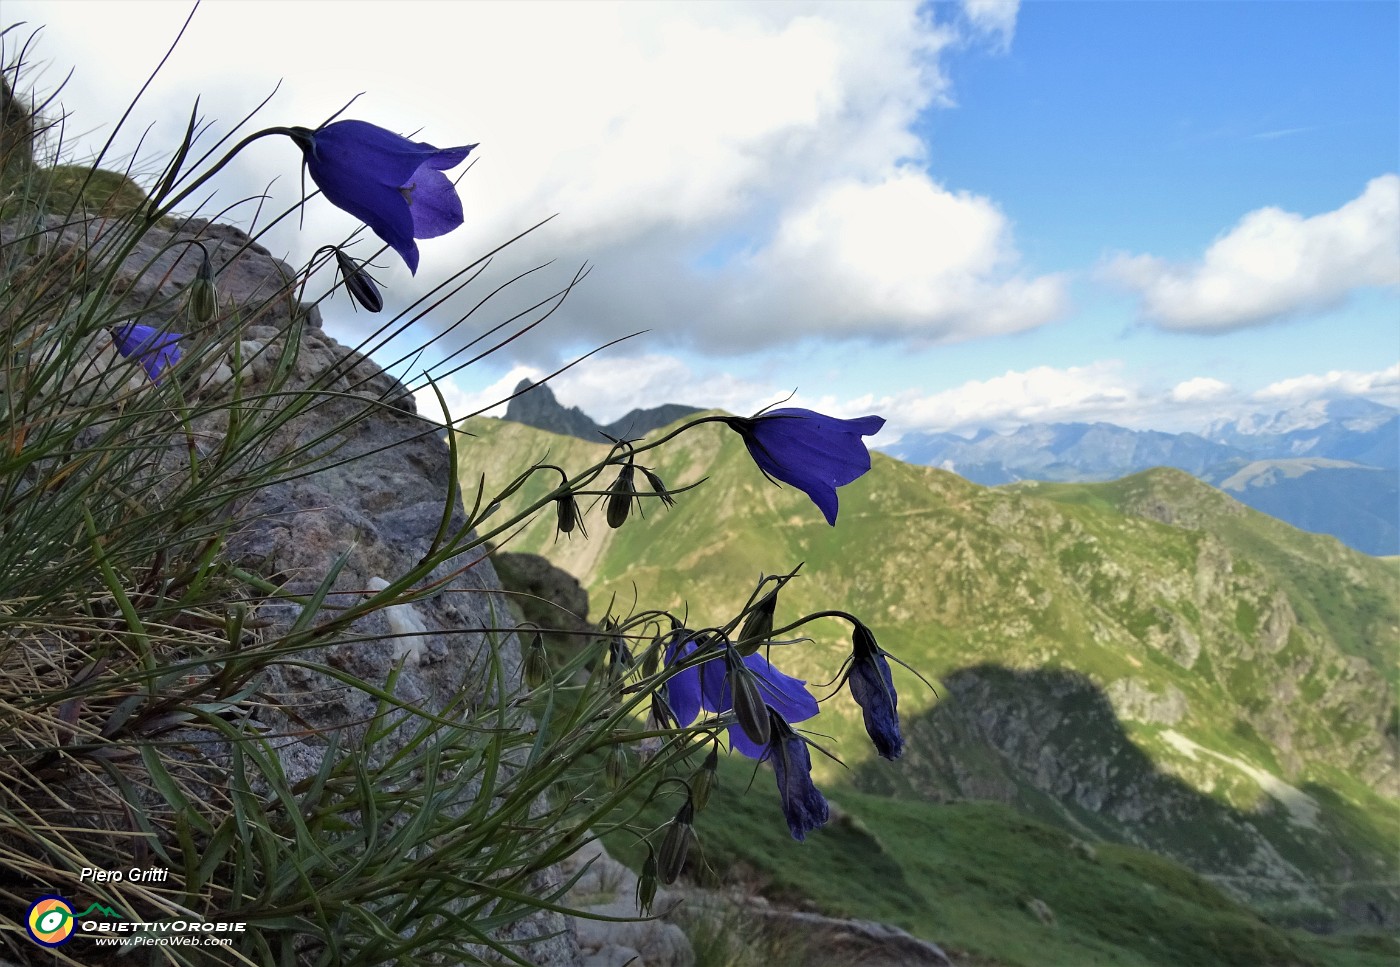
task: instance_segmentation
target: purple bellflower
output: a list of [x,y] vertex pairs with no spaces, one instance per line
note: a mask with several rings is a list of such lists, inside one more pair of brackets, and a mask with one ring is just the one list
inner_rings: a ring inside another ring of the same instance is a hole
[[807,833],[824,825],[829,817],[828,803],[811,780],[811,760],[806,741],[792,729],[783,716],[770,709],[770,725],[771,737],[764,756],[772,762],[784,815],[794,840],[803,841]]
[[463,224],[463,209],[454,185],[443,172],[460,164],[476,144],[441,149],[426,143],[412,141],[364,121],[343,119],[314,130],[299,127],[284,129],[301,147],[310,176],[331,203],[361,220],[402,257],[412,273],[416,273],[419,255],[415,239],[434,238],[448,233]]
[[134,358],[145,370],[153,382],[160,383],[163,371],[180,360],[181,351],[178,345],[180,334],[162,331],[150,326],[138,324],[125,324],[111,329],[117,352],[125,358]]
[[[728,658],[718,653],[715,658],[696,666],[685,669],[668,679],[664,687],[666,701],[681,727],[695,721],[702,707],[714,714],[734,710],[734,693],[727,671]],[[742,663],[753,676],[762,702],[791,722],[799,722],[814,717],[820,711],[816,700],[805,688],[806,682],[782,673],[758,653],[743,658]],[[749,758],[763,758],[767,747],[751,739],[739,723],[728,726],[732,747]],[[671,665],[693,654],[699,646],[695,638],[680,638],[667,649],[666,664]],[[731,646],[726,643],[723,648],[728,650]]]
[[885,652],[879,647],[873,635],[865,625],[857,622],[853,632],[853,651],[847,679],[852,697],[862,709],[865,727],[878,753],[886,759],[893,760],[902,754],[903,742],[897,712],[897,696]]
[[731,418],[724,421],[742,437],[754,462],[768,476],[805,492],[822,512],[828,523],[834,526],[838,510],[836,488],[851,483],[870,469],[871,459],[862,437],[876,434],[886,422],[882,417],[872,415],[856,419],[841,419],[798,408],[774,409],[751,418]]

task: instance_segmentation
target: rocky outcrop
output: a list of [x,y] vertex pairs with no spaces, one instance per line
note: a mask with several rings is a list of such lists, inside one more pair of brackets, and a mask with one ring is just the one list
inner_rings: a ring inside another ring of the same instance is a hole
[[[138,322],[184,334],[182,364],[165,377],[181,381],[189,397],[201,402],[186,432],[171,437],[170,460],[153,471],[152,487],[169,487],[191,460],[187,447],[212,463],[230,427],[229,398],[295,400],[306,407],[260,439],[254,459],[296,453],[288,472],[235,504],[226,554],[236,565],[279,586],[286,595],[311,597],[332,573],[336,576],[316,621],[400,579],[429,554],[442,524],[454,469],[441,427],[418,417],[409,390],[362,354],[341,344],[321,329],[318,312],[293,298],[294,272],[236,229],[194,221],[150,230],[132,250],[108,243],[113,224],[97,218],[63,224],[51,219],[49,231],[25,237],[6,227],[0,242],[29,246],[41,266],[68,256],[121,260],[112,289]],[[494,666],[515,682],[521,660],[510,613],[484,548],[442,563],[417,585],[435,587],[431,596],[377,610],[359,619],[304,657],[378,687],[390,681],[396,697],[432,714],[454,715],[462,707],[464,683],[476,683],[466,705],[499,699],[485,694]],[[292,787],[317,775],[328,749],[361,750],[368,726],[383,709],[380,698],[299,662],[270,665],[256,695],[260,725],[287,738],[275,743],[287,783]],[[542,912],[501,932],[533,965],[569,967],[580,962],[570,927],[560,914]],[[204,240],[218,274],[219,314],[203,329],[189,326],[182,297],[199,265],[199,251],[185,242]],[[256,602],[252,613],[267,635],[278,636],[300,626],[303,608],[281,596]],[[197,739],[213,775],[229,776],[229,750],[202,735],[169,732],[171,743]],[[406,726],[373,744],[373,756],[388,758],[410,741],[418,726]],[[90,336],[89,358],[117,366],[109,335],[102,330]],[[448,511],[448,528],[461,529],[466,517],[458,504]],[[546,871],[532,887],[550,892],[558,879]],[[121,374],[139,391],[144,375],[127,367]]]
[[577,877],[568,895],[569,905],[585,914],[574,919],[574,926],[583,955],[583,967],[693,967],[696,959],[690,942],[681,928],[664,918],[676,911],[681,897],[669,891],[659,890],[651,907],[657,919],[649,919],[647,912],[640,910],[637,901],[638,876],[609,855],[601,842],[595,840],[580,849],[560,866],[564,876]]

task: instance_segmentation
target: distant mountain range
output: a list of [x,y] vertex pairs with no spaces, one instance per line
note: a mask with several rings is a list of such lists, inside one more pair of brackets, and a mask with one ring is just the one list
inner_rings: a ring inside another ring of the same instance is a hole
[[1029,424],[1006,434],[984,429],[970,438],[952,433],[912,433],[884,450],[899,459],[952,471],[967,479],[988,486],[1031,480],[1054,482],[1088,482],[1113,480],[1157,466],[1177,468],[1226,491],[1240,501],[1305,530],[1330,534],[1356,549],[1380,556],[1400,552],[1400,410],[1367,400],[1351,399],[1318,401],[1289,410],[1214,423],[1202,434],[1133,430],[1106,423]]
[[[1178,468],[1225,491],[1242,502],[1303,530],[1331,535],[1353,548],[1377,556],[1400,554],[1400,410],[1362,398],[1315,401],[1292,409],[1213,423],[1203,434],[1134,430],[1107,423],[1036,423],[1002,434],[985,428],[970,438],[953,433],[911,433],[881,450],[902,461],[948,470],[980,485],[993,486],[1029,480],[1072,483],[1114,480],[1155,467]],[[610,424],[599,424],[576,407],[563,407],[547,386],[523,380],[504,417],[531,427],[599,443],[607,437],[636,438],[701,410],[676,403],[635,410]]]

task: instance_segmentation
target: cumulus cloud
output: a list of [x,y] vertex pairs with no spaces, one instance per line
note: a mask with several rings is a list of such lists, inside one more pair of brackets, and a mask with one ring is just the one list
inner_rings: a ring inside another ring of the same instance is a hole
[[1139,387],[1125,376],[1121,362],[1109,359],[1082,366],[1061,368],[1045,366],[1005,373],[985,380],[972,380],[952,388],[930,394],[909,391],[889,396],[854,401],[854,409],[870,408],[886,417],[895,433],[919,430],[954,432],[984,428],[1005,429],[1033,422],[1095,421],[1136,422],[1150,402]]
[[[548,386],[563,406],[576,406],[600,423],[610,423],[634,409],[676,403],[746,415],[782,399],[788,393],[767,383],[739,377],[707,363],[686,361],[663,353],[608,357],[597,365],[573,367],[549,378]],[[473,412],[496,417],[504,415],[506,402],[522,379],[538,382],[552,372],[533,365],[519,365],[485,385],[471,386],[469,373],[438,382],[455,421]],[[441,408],[432,392],[426,387],[415,394],[421,414],[441,420]]]
[[[925,171],[926,149],[915,130],[920,114],[951,101],[941,59],[962,28],[915,3],[479,4],[452,6],[402,2],[368,29],[362,16],[331,17],[317,4],[280,6],[275,31],[234,3],[207,3],[132,121],[128,148],[153,119],[144,150],[158,156],[181,133],[195,90],[217,134],[282,77],[282,90],[259,122],[315,125],[363,90],[351,114],[439,144],[482,142],[460,184],[468,223],[458,232],[422,243],[423,265],[414,283],[390,255],[380,276],[391,310],[529,225],[558,212],[551,224],[501,254],[476,288],[487,289],[522,269],[550,259],[594,265],[593,275],[540,333],[511,347],[518,357],[542,366],[625,333],[648,328],[652,346],[682,345],[718,354],[830,335],[943,342],[1030,328],[1065,311],[1064,281],[1026,271],[1017,252],[1012,224],[991,200],[938,185]],[[44,54],[81,65],[64,98],[80,131],[117,117],[186,11],[161,4],[31,4],[11,0],[6,13],[50,26]],[[218,176],[216,206],[267,190],[263,221],[298,200],[298,155],[290,143],[261,141]],[[294,263],[358,225],[319,198],[261,240]],[[962,16],[981,30],[1009,39],[1016,5],[970,0]],[[529,278],[501,311],[524,305],[567,278],[569,265]],[[426,316],[422,326],[441,331],[476,302],[471,291]],[[93,70],[113,44],[125,52],[110,72]],[[70,143],[98,145],[105,129]]]
[[1362,396],[1393,405],[1400,402],[1400,363],[1381,370],[1368,372],[1333,370],[1323,374],[1308,374],[1276,381],[1253,393],[1255,399],[1265,402],[1285,404],[1322,398],[1335,398],[1349,396]]
[[[674,402],[746,415],[779,402],[849,419],[874,413],[888,420],[876,443],[888,447],[907,434],[918,432],[971,433],[985,428],[1005,432],[1029,423],[1106,422],[1137,429],[1198,433],[1210,423],[1291,408],[1324,399],[1358,396],[1400,406],[1400,364],[1372,372],[1342,371],[1295,376],[1249,392],[1215,377],[1196,376],[1168,386],[1155,383],[1151,375],[1130,371],[1121,360],[1105,359],[1082,366],[1040,366],[970,381],[932,392],[917,390],[851,396],[800,389],[794,394],[774,376],[737,376],[706,359],[684,359],[664,354],[641,354],[608,359],[605,365],[567,370],[548,383],[563,406],[576,406],[601,423],[613,421],[632,409]],[[504,401],[522,379],[539,380],[548,373],[536,367],[517,366],[490,382],[468,387],[469,373],[441,383],[455,419],[480,410],[491,416],[504,415]],[[429,393],[418,394],[419,410],[426,415],[438,411]]]
[[903,166],[876,180],[845,180],[830,184],[806,204],[787,212],[769,245],[753,257],[748,268],[772,286],[769,298],[797,310],[803,328],[840,336],[889,334],[945,341],[1020,331],[1048,322],[1066,311],[1065,281],[1058,276],[1027,277],[1017,272],[1018,261],[1007,219],[988,198],[946,190],[912,166]]
[[1195,377],[1179,383],[1170,390],[1168,397],[1171,401],[1179,403],[1208,402],[1230,396],[1234,389],[1226,382],[1210,377]]
[[1388,174],[1371,180],[1361,195],[1332,212],[1306,217],[1272,207],[1252,211],[1208,248],[1199,263],[1174,264],[1150,255],[1120,256],[1106,266],[1108,276],[1139,294],[1143,316],[1162,328],[1203,332],[1219,332],[1268,323],[1299,312],[1320,310],[1340,304],[1356,288],[1400,284],[1400,175]]

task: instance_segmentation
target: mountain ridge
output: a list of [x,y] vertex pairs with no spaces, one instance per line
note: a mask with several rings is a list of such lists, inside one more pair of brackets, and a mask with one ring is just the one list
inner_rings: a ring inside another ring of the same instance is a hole
[[565,408],[557,399],[546,383],[526,379],[518,383],[506,409],[504,419],[540,429],[596,443],[604,439],[633,439],[702,410],[682,404],[665,404],[648,408],[635,408],[610,424],[599,424],[576,406]]
[[[904,462],[939,467],[986,487],[1032,480],[1051,482],[1106,482],[1159,466],[1182,470],[1255,508],[1303,530],[1332,535],[1354,549],[1376,556],[1400,555],[1400,410],[1359,397],[1336,400],[1319,400],[1283,411],[1214,422],[1202,433],[1135,430],[1108,423],[1029,423],[1003,434],[983,426],[971,438],[948,432],[912,432],[879,449]],[[595,442],[604,437],[640,436],[700,410],[673,404],[635,410],[612,424],[600,427],[577,407],[564,408],[542,383],[510,403],[505,419]]]

